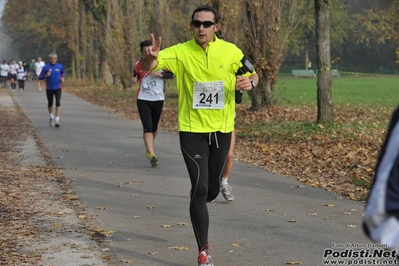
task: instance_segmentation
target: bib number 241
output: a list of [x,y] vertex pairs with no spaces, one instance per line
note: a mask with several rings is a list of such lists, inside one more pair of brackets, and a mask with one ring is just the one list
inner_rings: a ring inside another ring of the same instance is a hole
[[224,81],[214,81],[212,82],[198,82],[194,83],[193,104],[193,109],[222,109],[224,106]]

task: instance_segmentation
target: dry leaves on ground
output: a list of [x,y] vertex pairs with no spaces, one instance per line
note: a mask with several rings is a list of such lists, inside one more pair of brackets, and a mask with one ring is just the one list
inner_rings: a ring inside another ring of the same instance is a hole
[[[0,104],[0,254],[0,265],[15,266],[45,265],[49,262],[65,263],[64,259],[72,259],[81,265],[85,262],[91,263],[95,261],[99,266],[101,262],[96,260],[98,256],[93,256],[94,251],[90,245],[93,241],[86,235],[86,225],[77,221],[73,222],[79,212],[84,214],[85,210],[78,201],[71,201],[68,196],[72,193],[71,184],[65,180],[63,172],[54,166],[46,149],[38,137],[30,122],[20,109],[14,106],[4,106]],[[24,145],[28,144],[36,147],[24,150]],[[8,93],[3,90],[0,92],[4,97],[8,97]]]

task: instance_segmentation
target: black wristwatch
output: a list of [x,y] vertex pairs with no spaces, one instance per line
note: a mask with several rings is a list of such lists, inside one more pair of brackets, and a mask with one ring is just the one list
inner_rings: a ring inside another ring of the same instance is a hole
[[254,80],[251,80],[252,88],[253,89],[256,87],[255,84]]

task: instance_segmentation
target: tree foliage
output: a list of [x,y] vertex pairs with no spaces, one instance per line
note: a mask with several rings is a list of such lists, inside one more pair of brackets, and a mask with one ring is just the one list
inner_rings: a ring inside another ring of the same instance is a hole
[[35,57],[47,55],[52,51],[62,51],[64,56],[71,56],[68,52],[68,43],[70,36],[71,29],[70,24],[70,18],[65,14],[66,8],[57,1],[46,0],[38,1],[11,0],[6,3],[3,13],[2,21],[5,26],[6,33],[14,40],[14,44],[20,51],[31,50],[35,50]]
[[[7,0],[2,19],[4,30],[13,41],[13,48],[21,57],[32,58],[39,56],[45,58],[49,52],[55,51],[60,55],[58,59],[70,69],[74,78],[91,80],[96,82],[121,85],[126,88],[130,86],[130,76],[134,61],[140,56],[139,43],[151,34],[162,36],[164,47],[191,39],[189,27],[190,16],[196,6],[207,3],[215,6],[221,14],[222,34],[225,39],[236,44],[252,59],[261,78],[260,89],[252,94],[253,108],[273,106],[274,87],[281,65],[306,67],[307,58],[316,61],[316,42],[313,0],[210,0],[206,2],[197,0],[136,0],[44,0],[40,1],[26,0]],[[390,0],[334,0],[331,4],[331,21],[330,26],[331,50],[334,57],[341,57],[340,64],[358,68],[375,66],[384,62],[396,62],[395,50],[398,46],[396,30],[398,26],[397,11],[398,1],[393,2],[396,6],[392,9]]]

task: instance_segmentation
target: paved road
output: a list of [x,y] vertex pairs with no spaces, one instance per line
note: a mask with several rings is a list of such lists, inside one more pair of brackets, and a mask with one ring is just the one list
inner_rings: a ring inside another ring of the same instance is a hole
[[[106,230],[115,230],[106,245],[122,259],[135,260],[134,265],[147,266],[179,266],[196,265],[197,249],[190,222],[188,209],[190,188],[188,175],[180,152],[177,135],[160,130],[156,142],[156,149],[159,160],[159,167],[151,168],[145,154],[140,123],[123,118],[109,111],[93,105],[67,93],[62,94],[61,128],[56,129],[49,126],[45,94],[37,92],[35,83],[28,83],[25,96],[13,95],[16,101],[34,125],[41,139],[46,145],[57,166],[63,169],[68,179],[74,180],[74,188],[81,201],[92,215],[96,215],[99,225]],[[369,243],[361,231],[361,217],[364,205],[336,196],[320,189],[307,186],[289,177],[279,176],[245,163],[235,162],[229,182],[233,188],[235,202],[226,205],[219,196],[216,202],[208,204],[210,216],[210,238],[211,252],[216,266],[247,265],[256,266],[273,265],[285,265],[289,262],[299,262],[303,265],[322,265],[323,249],[331,248],[334,243]],[[178,250],[172,247],[187,247],[189,250]],[[336,204],[327,208],[326,204]]]

